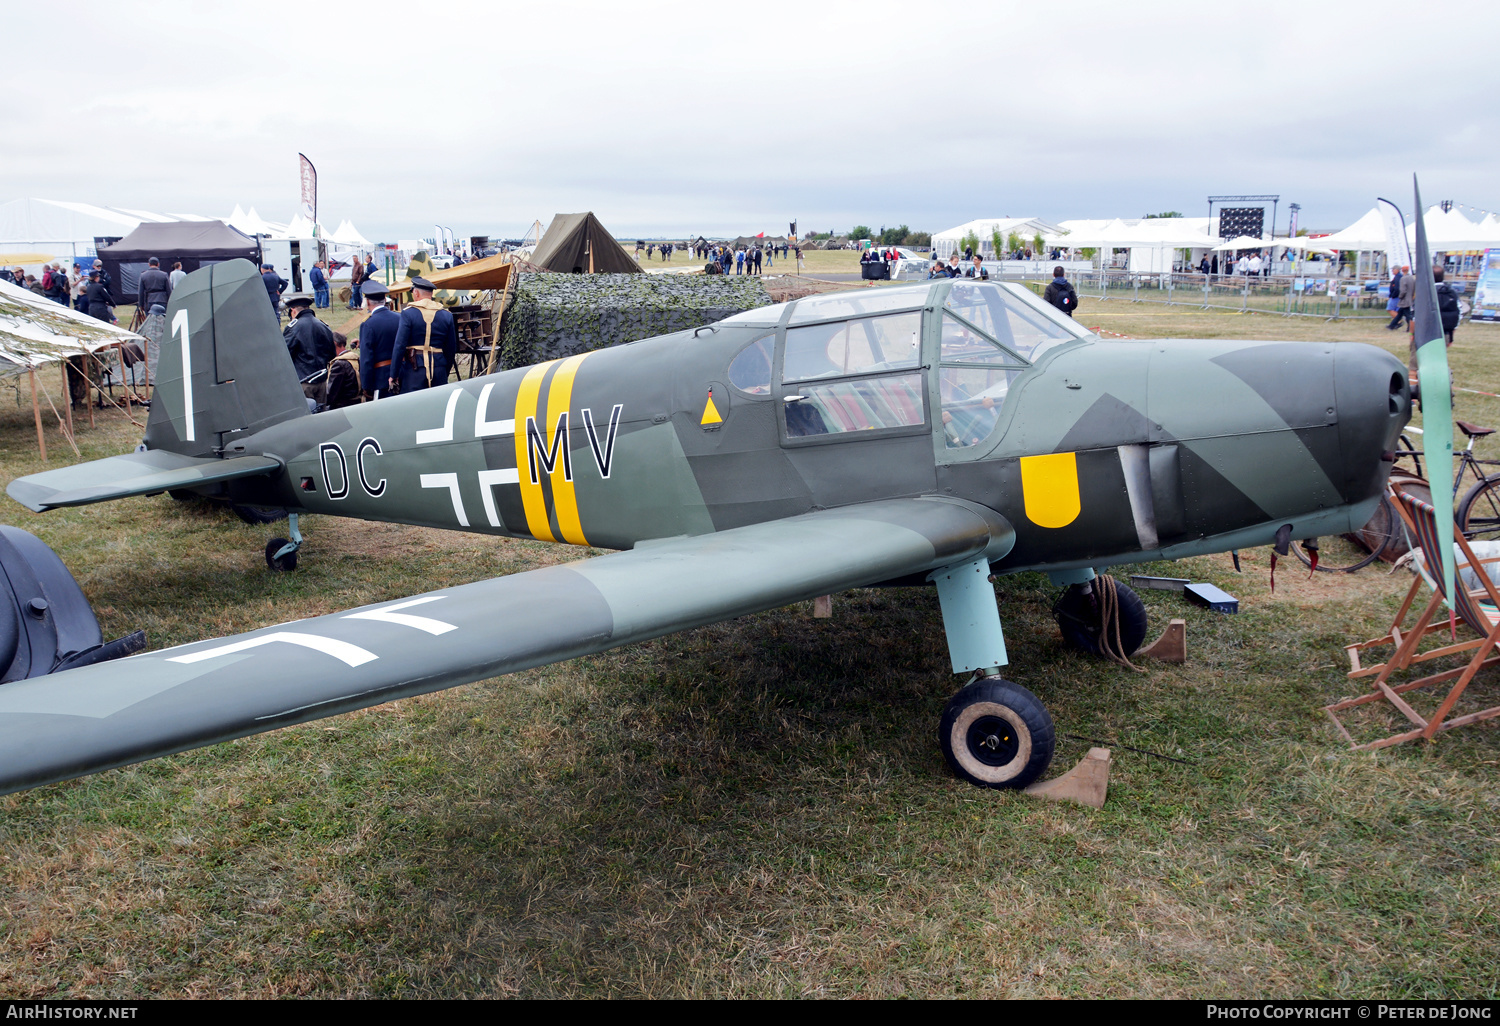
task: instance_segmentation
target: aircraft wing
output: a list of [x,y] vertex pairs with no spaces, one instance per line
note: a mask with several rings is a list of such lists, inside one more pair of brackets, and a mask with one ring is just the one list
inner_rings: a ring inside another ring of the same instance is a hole
[[246,477],[276,473],[284,464],[271,456],[251,455],[228,458],[186,456],[155,448],[60,468],[16,479],[7,486],[7,493],[18,502],[37,513],[59,507],[81,505]]
[[841,590],[886,581],[986,556],[998,560],[1013,544],[1013,529],[998,513],[961,500],[929,497],[877,501],[704,535],[643,544],[632,550],[469,584],[399,600],[0,685],[0,794],[608,649]]

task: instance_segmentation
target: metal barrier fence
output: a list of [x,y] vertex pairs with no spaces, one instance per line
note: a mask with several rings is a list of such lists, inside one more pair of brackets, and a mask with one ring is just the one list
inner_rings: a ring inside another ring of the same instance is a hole
[[1117,299],[1177,306],[1334,319],[1365,318],[1389,318],[1383,297],[1374,292],[1349,293],[1342,282],[1331,296],[1323,279],[1302,279],[1306,288],[1295,288],[1297,280],[1289,276],[1261,277],[1167,273],[1142,274],[1123,271],[1093,271],[1078,275],[1072,282],[1079,295],[1105,300]]

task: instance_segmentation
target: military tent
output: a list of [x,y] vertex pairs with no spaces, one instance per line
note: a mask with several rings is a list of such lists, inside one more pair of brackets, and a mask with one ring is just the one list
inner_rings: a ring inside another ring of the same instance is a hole
[[140,274],[147,268],[150,257],[158,257],[162,271],[170,272],[175,261],[182,261],[184,271],[191,272],[205,265],[236,258],[259,262],[260,248],[256,240],[219,220],[161,223],[143,223],[116,243],[99,249],[99,256],[113,280],[115,300],[124,305],[135,301]]
[[638,273],[641,269],[637,263],[604,227],[591,211],[564,215],[557,213],[530,258],[531,262],[544,270],[565,273]]

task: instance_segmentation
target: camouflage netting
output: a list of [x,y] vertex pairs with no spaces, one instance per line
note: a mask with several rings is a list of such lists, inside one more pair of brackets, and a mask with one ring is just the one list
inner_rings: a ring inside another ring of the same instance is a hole
[[512,303],[505,316],[499,365],[506,368],[523,366],[645,338],[698,327],[771,302],[759,277],[752,276],[613,274],[578,275],[528,272],[519,276]]

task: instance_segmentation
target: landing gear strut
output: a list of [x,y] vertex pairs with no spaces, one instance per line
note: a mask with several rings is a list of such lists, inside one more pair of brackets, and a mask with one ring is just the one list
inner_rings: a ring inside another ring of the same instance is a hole
[[266,545],[265,556],[268,567],[272,572],[289,572],[295,570],[297,563],[297,553],[303,542],[298,523],[298,514],[291,512],[288,516],[288,532],[291,536],[290,540],[283,538],[273,538]]
[[930,576],[938,589],[952,666],[955,673],[974,672],[973,679],[950,700],[939,723],[938,740],[948,765],[959,776],[977,786],[993,788],[1024,788],[1047,770],[1053,754],[1055,737],[1052,719],[1040,701],[1029,690],[999,677],[1000,668],[1008,662],[988,561],[982,557],[967,563],[934,571]]

